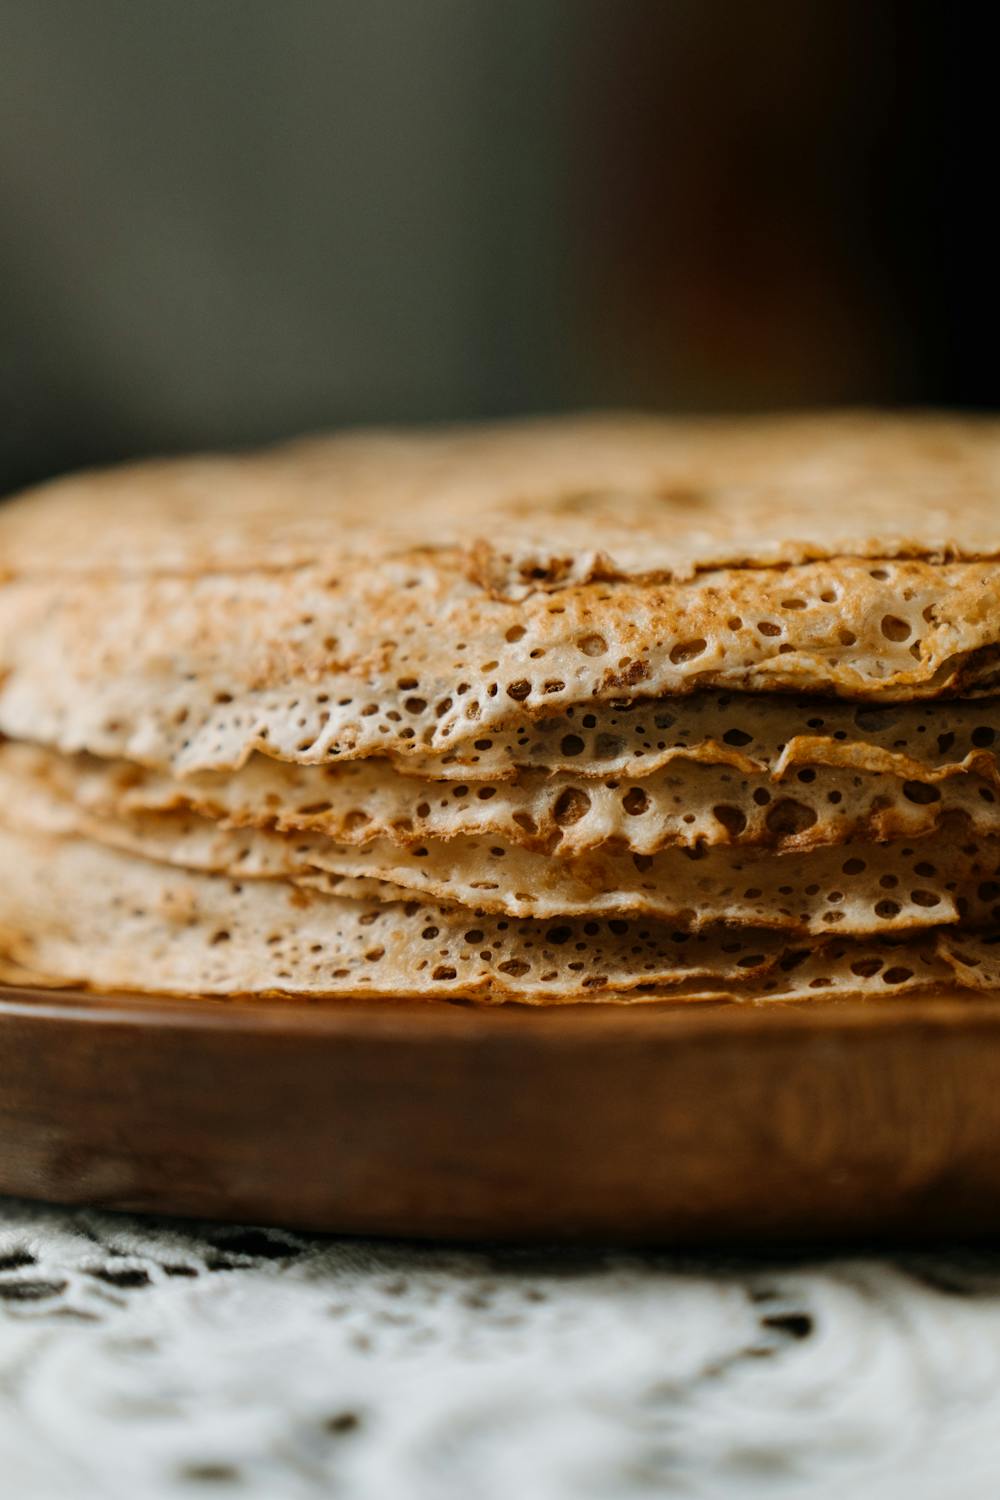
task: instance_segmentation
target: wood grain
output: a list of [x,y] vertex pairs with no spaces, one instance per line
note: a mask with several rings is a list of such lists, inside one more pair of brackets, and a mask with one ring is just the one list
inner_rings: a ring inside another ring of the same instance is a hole
[[466,1238],[588,1240],[680,1244],[979,1238],[1000,1233],[1000,1000],[945,994],[933,999],[759,1007],[488,1009],[446,1004],[171,1001],[0,990],[0,1192],[61,1201],[349,1232]]

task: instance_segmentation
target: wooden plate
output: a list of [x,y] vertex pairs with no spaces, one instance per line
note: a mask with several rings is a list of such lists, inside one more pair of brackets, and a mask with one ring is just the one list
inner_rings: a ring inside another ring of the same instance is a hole
[[1000,1231],[1000,1000],[943,994],[933,999],[762,1007],[487,1009],[445,1004],[170,1001],[5,989],[0,992],[0,1191],[67,1202],[353,1232],[462,1238],[589,1239],[677,1244],[986,1236]]

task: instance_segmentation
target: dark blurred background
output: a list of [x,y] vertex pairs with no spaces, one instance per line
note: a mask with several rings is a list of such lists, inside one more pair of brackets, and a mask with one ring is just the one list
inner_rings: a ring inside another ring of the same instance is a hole
[[744,409],[852,402],[997,405],[994,86],[989,8],[838,0],[268,0],[0,0],[0,490],[76,465],[152,451],[244,444],[340,422],[457,418],[596,405]]

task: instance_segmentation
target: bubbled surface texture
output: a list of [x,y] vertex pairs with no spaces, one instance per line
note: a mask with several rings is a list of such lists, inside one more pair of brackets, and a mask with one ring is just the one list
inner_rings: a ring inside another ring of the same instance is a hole
[[475,1496],[477,1500],[644,1500],[655,1494],[714,1500],[840,1500],[847,1493],[873,1500],[994,1500],[1000,1453],[1000,1259],[992,1251],[808,1260],[478,1248],[462,1250],[328,1239],[255,1228],[164,1222],[0,1202],[0,1449],[5,1494],[23,1500],[186,1500],[226,1494],[243,1500]]
[[249,456],[151,463],[63,480],[12,502],[0,517],[0,864],[18,878],[0,882],[0,962],[9,978],[169,993],[442,996],[527,1002],[799,999],[821,991],[868,996],[938,987],[991,988],[1000,893],[1000,424],[984,420],[849,414],[745,421],[599,418],[438,432],[342,434]]

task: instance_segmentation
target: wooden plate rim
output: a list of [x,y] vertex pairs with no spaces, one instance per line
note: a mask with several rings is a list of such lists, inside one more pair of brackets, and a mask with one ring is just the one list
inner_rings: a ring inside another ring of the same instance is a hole
[[913,1025],[993,1031],[1000,1029],[1000,992],[988,994],[951,989],[915,996],[881,997],[871,1000],[813,999],[793,1002],[589,1003],[542,1006],[512,1003],[492,1005],[474,1001],[403,1000],[387,998],[301,1000],[270,996],[232,998],[158,995],[133,992],[97,992],[0,984],[0,1015],[68,1022],[221,1029],[241,1032],[264,1029],[337,1036],[406,1035],[418,1043],[444,1037],[509,1035],[515,1029],[564,1041],[574,1037],[625,1038],[638,1034],[659,1037],[765,1033],[899,1029]]

